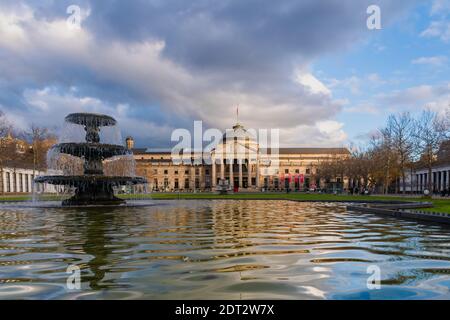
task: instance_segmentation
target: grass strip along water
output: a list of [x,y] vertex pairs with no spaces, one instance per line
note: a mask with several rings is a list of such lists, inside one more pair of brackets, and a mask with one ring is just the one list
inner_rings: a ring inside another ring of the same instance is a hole
[[[368,196],[358,195],[347,195],[294,193],[234,193],[225,195],[221,195],[213,193],[153,193],[146,195],[139,195],[139,199],[170,200],[228,200],[289,200],[309,202],[347,202],[351,203],[372,202],[377,202],[381,203],[390,202],[431,202],[434,207],[421,209],[421,211],[434,212],[438,212],[450,214],[450,198],[446,199],[431,199],[420,197],[387,196],[379,195],[372,195]],[[0,196],[0,202],[5,201],[12,202],[31,201],[32,197],[28,195],[19,195],[15,196]],[[45,200],[49,201],[62,199],[61,197],[50,195],[40,196],[38,200]],[[133,195],[119,195],[125,199],[130,199],[136,197]]]

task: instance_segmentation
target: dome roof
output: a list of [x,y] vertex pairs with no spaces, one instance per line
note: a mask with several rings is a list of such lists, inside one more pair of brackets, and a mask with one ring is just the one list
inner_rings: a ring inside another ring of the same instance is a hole
[[233,130],[228,130],[223,134],[222,141],[224,144],[228,140],[232,140],[245,141],[249,140],[250,141],[256,141],[256,140],[255,136],[246,130],[241,124],[238,123],[232,127]]

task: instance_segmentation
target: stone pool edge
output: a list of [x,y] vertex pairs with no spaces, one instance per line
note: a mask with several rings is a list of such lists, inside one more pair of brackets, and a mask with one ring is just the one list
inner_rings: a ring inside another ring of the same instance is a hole
[[450,216],[446,213],[434,212],[416,211],[408,210],[411,209],[432,208],[433,204],[429,202],[424,202],[420,203],[416,202],[407,202],[409,203],[395,204],[369,203],[365,205],[347,205],[346,208],[349,211],[355,211],[361,213],[379,214],[384,215],[412,220],[417,220],[422,221],[433,222],[443,224],[450,225]]

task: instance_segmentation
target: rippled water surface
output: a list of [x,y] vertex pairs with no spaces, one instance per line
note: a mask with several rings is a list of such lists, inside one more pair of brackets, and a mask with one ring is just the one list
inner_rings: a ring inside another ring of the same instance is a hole
[[[0,209],[0,299],[109,299],[250,299],[255,298],[296,299],[449,299],[450,295],[450,229],[391,218],[347,212],[343,205],[302,203],[283,201],[184,201],[157,202],[152,207],[105,209],[20,208]],[[68,265],[76,265],[81,268],[82,290],[68,290],[66,286]],[[381,271],[381,290],[367,289],[368,266],[377,265]]]

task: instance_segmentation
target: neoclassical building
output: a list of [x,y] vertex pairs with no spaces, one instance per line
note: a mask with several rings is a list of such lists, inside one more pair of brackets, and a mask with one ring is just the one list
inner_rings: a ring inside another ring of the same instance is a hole
[[[10,131],[5,137],[0,137],[0,195],[21,194],[29,194],[34,191],[41,192],[56,192],[55,188],[48,186],[42,186],[40,185],[34,186],[33,182],[35,177],[46,173],[40,165],[34,166],[33,163],[33,145],[22,139],[15,138]],[[45,150],[57,140],[50,138],[42,142],[42,148]]]
[[0,182],[0,194],[8,194],[27,193],[31,193],[33,189],[33,181],[36,176],[43,174],[43,172],[39,171],[33,171],[33,169],[27,168],[19,168],[5,167],[1,169]]
[[[189,150],[183,150],[175,160],[170,149],[150,149],[134,148],[134,141],[131,137],[127,137],[127,146],[133,151],[137,166],[137,172],[148,179],[150,189],[154,191],[213,191],[222,179],[236,192],[241,191],[249,192],[264,191],[282,191],[289,187],[291,190],[295,191],[324,188],[327,182],[320,178],[318,167],[321,161],[349,157],[349,151],[345,148],[261,148],[254,136],[238,122],[233,128],[223,135],[221,140],[212,151],[206,154],[201,151]],[[347,180],[338,182],[346,188],[348,184]]]
[[[431,176],[428,168],[421,162],[416,163],[416,168],[411,172],[410,170],[406,171],[406,192],[417,193],[422,194],[425,190],[436,194],[444,192],[447,194],[450,190],[450,140],[442,142],[434,164],[431,171]],[[428,190],[430,179],[431,183],[432,189]],[[400,191],[404,191],[399,180]]]

